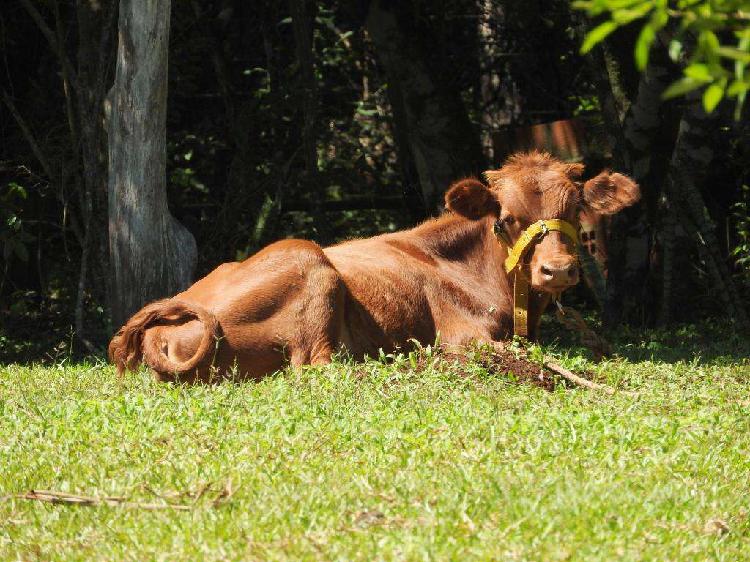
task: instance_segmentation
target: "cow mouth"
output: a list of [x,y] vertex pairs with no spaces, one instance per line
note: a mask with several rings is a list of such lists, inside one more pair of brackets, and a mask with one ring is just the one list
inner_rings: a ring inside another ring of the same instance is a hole
[[556,283],[547,281],[535,282],[532,279],[531,287],[535,290],[542,293],[552,294],[552,295],[561,293],[577,285],[579,281],[578,276],[575,280],[571,279],[571,281],[561,282]]
[[558,294],[576,285],[578,283],[573,283],[571,284],[542,284],[538,286],[534,287],[537,291],[552,294]]

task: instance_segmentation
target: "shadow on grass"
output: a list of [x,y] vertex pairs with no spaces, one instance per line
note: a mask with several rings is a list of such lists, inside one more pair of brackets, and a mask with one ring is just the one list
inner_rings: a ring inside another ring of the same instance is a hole
[[[613,332],[604,332],[595,315],[588,313],[585,321],[596,333],[612,344],[615,354],[632,362],[650,361],[667,363],[694,362],[704,365],[750,365],[750,334],[739,334],[730,320],[711,319],[692,324],[677,325],[664,329],[645,329],[624,327]],[[0,365],[13,363],[50,365],[92,359],[106,360],[104,353],[94,358],[79,344],[71,326],[63,321],[63,307],[59,303],[39,308],[46,314],[24,311],[6,315],[0,329]],[[576,334],[565,329],[549,313],[543,318],[541,343],[554,351],[593,359],[592,354],[580,344]],[[103,329],[92,327],[98,344],[105,350],[108,338]]]
[[[632,362],[650,361],[667,363],[686,362],[695,362],[702,365],[750,365],[750,337],[738,332],[731,322],[724,322],[714,319],[694,324],[677,325],[664,329],[636,329],[629,327],[624,327],[615,331],[605,332],[595,318],[587,316],[586,321],[593,330],[612,344],[615,354]],[[578,354],[591,358],[591,353],[583,347],[575,334],[561,327],[559,323],[550,317],[546,317],[542,325],[542,343],[558,351],[567,351],[571,354]]]

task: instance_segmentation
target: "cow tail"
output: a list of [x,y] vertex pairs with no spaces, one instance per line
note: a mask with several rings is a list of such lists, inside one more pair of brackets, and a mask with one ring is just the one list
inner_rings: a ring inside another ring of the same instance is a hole
[[[201,306],[174,299],[165,299],[147,305],[132,317],[113,337],[108,348],[109,361],[116,365],[118,374],[122,375],[127,370],[133,371],[142,363],[161,373],[181,374],[190,372],[206,364],[212,359],[216,343],[220,335],[220,325],[215,316]],[[150,327],[161,324],[167,325],[183,323],[192,320],[198,320],[203,324],[204,332],[194,356],[184,362],[173,362],[160,349],[144,349],[144,333]]]

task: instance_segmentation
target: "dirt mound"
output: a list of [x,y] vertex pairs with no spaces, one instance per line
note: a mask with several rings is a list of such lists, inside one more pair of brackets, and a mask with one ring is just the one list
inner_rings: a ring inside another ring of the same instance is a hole
[[[529,383],[551,391],[556,387],[556,378],[538,363],[529,360],[511,350],[494,350],[480,349],[465,353],[445,353],[445,359],[461,365],[465,365],[470,362],[477,363],[489,371],[499,374],[509,373],[519,382]],[[461,376],[470,376],[469,371],[458,371]]]

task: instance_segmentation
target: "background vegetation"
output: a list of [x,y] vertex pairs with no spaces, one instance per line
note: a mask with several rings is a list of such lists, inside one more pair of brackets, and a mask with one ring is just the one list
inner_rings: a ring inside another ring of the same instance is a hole
[[[196,239],[195,279],[225,260],[242,259],[273,239],[292,236],[312,238],[322,243],[406,227],[438,211],[441,193],[452,179],[500,165],[511,145],[503,141],[522,126],[578,117],[586,124],[585,158],[593,174],[606,164],[635,177],[643,187],[644,202],[610,224],[610,267],[603,312],[606,325],[652,326],[716,315],[747,325],[750,139],[747,116],[748,4],[737,0],[707,2],[619,0],[593,0],[572,5],[566,0],[450,0],[200,1],[161,3],[156,15],[169,21],[166,113],[166,195],[169,211]],[[111,258],[112,207],[121,204],[108,187],[113,102],[118,101],[115,83],[118,11],[126,0],[8,0],[0,14],[0,316],[0,357],[3,361],[41,359],[101,349],[121,315],[122,291],[114,280],[120,258]],[[582,287],[579,298],[594,303]]]

